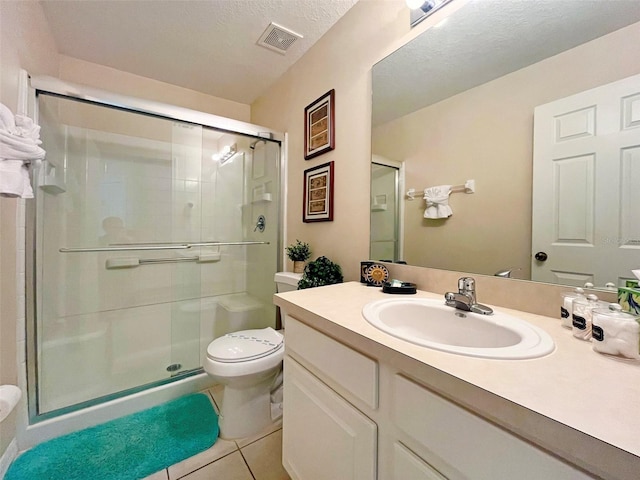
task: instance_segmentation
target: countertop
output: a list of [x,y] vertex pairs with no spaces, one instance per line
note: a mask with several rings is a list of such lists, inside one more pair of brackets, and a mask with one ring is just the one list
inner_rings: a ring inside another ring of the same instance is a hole
[[[590,343],[575,339],[569,330],[561,327],[559,319],[493,306],[494,310],[519,317],[543,329],[553,338],[556,348],[551,354],[537,359],[515,360],[501,360],[477,358],[428,349],[396,338],[373,327],[364,319],[361,312],[364,305],[375,300],[393,297],[376,288],[353,282],[276,294],[273,302],[294,317],[366,354],[389,362],[439,393],[527,440],[604,479],[640,479],[640,362],[600,354],[593,351]],[[412,298],[418,297],[443,299],[442,295],[419,291]]]

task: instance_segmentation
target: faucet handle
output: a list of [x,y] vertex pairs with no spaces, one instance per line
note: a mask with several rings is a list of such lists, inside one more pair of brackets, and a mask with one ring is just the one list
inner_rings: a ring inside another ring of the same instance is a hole
[[475,290],[475,282],[474,278],[470,277],[463,277],[458,280],[458,286],[459,292],[474,292]]

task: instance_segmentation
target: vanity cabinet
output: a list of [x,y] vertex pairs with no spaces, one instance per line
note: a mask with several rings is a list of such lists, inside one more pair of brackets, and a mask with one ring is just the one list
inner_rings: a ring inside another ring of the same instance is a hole
[[376,478],[377,468],[377,425],[337,392],[356,400],[365,405],[377,406],[377,363],[320,333],[287,316],[286,321],[287,334],[286,354],[284,364],[284,403],[287,414],[283,416],[283,464],[293,480],[372,480]]
[[283,438],[283,464],[293,479],[326,480],[371,480],[376,478],[377,432],[376,424],[360,412],[293,359],[286,357],[284,380],[285,388],[284,403],[287,409],[287,415],[284,419]]
[[[395,373],[392,383],[391,420],[408,446],[413,447],[416,454],[436,466],[451,479],[524,480],[585,480],[594,478],[495,425],[445,399],[402,375]],[[433,478],[428,476],[412,478]]]
[[287,315],[284,378],[283,462],[293,480],[330,480],[367,479],[390,480],[585,480],[595,478],[433,392],[428,387],[428,381],[413,379],[371,354],[365,355]]

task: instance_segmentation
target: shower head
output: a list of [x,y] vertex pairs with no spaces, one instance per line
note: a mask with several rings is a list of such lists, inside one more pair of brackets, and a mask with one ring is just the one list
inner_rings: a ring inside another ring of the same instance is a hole
[[250,144],[250,149],[253,150],[254,150],[257,144],[261,142],[265,142],[266,145],[266,140],[264,139],[257,139]]

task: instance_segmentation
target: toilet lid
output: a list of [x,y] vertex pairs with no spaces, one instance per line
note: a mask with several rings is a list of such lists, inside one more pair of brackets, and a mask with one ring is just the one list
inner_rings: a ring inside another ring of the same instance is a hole
[[212,341],[207,349],[207,356],[211,359],[220,362],[229,363],[246,361],[260,358],[268,355],[283,347],[283,336],[270,327],[262,329],[247,330],[229,333]]

